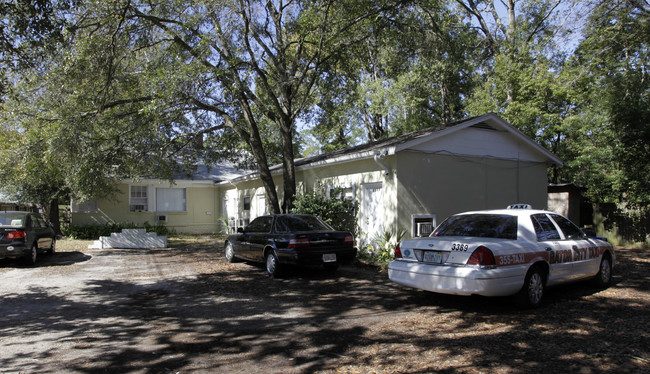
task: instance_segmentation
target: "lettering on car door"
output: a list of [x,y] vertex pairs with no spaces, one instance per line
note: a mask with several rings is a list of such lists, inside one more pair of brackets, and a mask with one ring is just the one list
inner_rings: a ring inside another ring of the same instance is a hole
[[550,268],[548,283],[552,284],[557,281],[561,281],[570,277],[572,273],[573,254],[571,248],[567,248],[562,242],[562,237],[559,232],[558,228],[548,215],[544,213],[531,215],[531,219],[536,232],[538,243],[548,252],[548,260]]

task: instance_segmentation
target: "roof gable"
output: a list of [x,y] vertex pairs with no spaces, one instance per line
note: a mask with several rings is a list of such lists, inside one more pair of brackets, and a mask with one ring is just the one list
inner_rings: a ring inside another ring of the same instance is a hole
[[[459,138],[467,137],[469,133],[475,133],[470,137],[475,138],[479,131],[483,131],[483,142],[480,136],[472,147],[468,146],[463,147],[465,151],[477,145],[483,144],[478,148],[483,148],[484,153],[463,153],[468,155],[494,157],[505,157],[513,152],[504,152],[508,148],[512,151],[516,144],[520,155],[531,161],[541,161],[562,166],[562,161],[556,156],[498,116],[495,112],[475,117],[435,127],[425,129],[332,152],[295,160],[296,167],[303,166],[317,166],[350,161],[354,159],[372,158],[376,154],[380,153],[388,155],[408,149],[427,151],[427,145],[435,144],[435,151],[450,151],[449,146],[458,147]],[[471,129],[461,134],[459,132],[466,129]],[[278,168],[282,166],[278,165],[273,168]]]
[[[459,154],[470,156],[481,157],[512,158],[513,154],[517,155],[517,159],[549,163],[547,164],[563,166],[561,159],[550,152],[494,113],[487,114],[412,132],[335,151],[314,156],[297,159],[293,162],[297,170],[318,167],[371,158],[377,155],[390,155],[406,150]],[[281,171],[282,165],[275,165],[269,169],[273,172]],[[247,179],[257,177],[257,172],[236,179]],[[468,138],[472,140],[471,144],[467,143]]]
[[557,157],[496,115],[486,115],[469,120],[450,128],[445,129],[397,146],[395,152],[408,149],[416,151],[432,153],[443,153],[474,157],[479,157],[505,159],[515,159],[523,161],[542,162],[551,164],[562,165],[562,161]]

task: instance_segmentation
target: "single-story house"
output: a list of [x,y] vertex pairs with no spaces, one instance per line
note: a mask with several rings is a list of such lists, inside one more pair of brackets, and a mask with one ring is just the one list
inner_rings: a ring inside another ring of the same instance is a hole
[[[358,204],[359,240],[366,243],[384,232],[406,231],[412,236],[428,234],[437,223],[452,214],[468,210],[499,208],[515,203],[526,203],[538,208],[547,208],[547,168],[563,165],[560,159],[495,114],[491,113],[441,126],[422,130],[325,154],[295,160],[298,193],[342,189],[346,198],[354,199]],[[266,194],[257,173],[238,174],[230,169],[230,177],[221,174],[210,180],[177,180],[174,185],[157,180],[125,181],[120,187],[124,194],[119,202],[100,201],[82,213],[79,208],[72,207],[72,224],[115,221],[140,223],[162,221],[177,232],[230,232],[267,211]],[[271,168],[278,191],[282,194],[282,171],[279,165]]]
[[122,223],[132,223],[138,225],[148,224],[152,225],[163,224],[180,233],[211,233],[223,231],[225,226],[221,215],[220,182],[227,181],[244,174],[231,165],[222,165],[217,168],[208,168],[204,165],[199,165],[197,171],[190,176],[179,174],[175,176],[172,183],[168,180],[149,178],[135,180],[125,179],[117,186],[118,194],[110,198],[80,202],[73,200],[70,207],[70,223],[76,226]]
[[0,192],[0,210],[5,211],[36,211],[36,207],[28,204],[21,203],[7,196]]

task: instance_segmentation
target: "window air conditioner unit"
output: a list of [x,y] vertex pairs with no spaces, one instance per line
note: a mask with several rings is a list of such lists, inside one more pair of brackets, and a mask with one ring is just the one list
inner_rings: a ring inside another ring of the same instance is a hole
[[156,222],[167,222],[167,215],[156,215]]
[[433,230],[433,226],[432,222],[418,222],[417,225],[417,235],[415,236],[421,237],[425,237],[430,235]]

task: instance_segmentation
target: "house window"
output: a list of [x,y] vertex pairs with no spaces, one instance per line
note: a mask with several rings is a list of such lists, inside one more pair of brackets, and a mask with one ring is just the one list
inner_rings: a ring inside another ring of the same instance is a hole
[[249,196],[245,196],[243,200],[243,210],[246,211],[250,211],[251,205],[251,197]]
[[344,200],[348,200],[353,201],[355,197],[355,186],[351,184],[350,185],[338,186],[328,186],[328,198],[334,198]]
[[147,186],[130,186],[130,212],[143,211],[148,211],[148,203]]
[[186,190],[183,188],[156,188],[156,210],[160,212],[186,212]]

